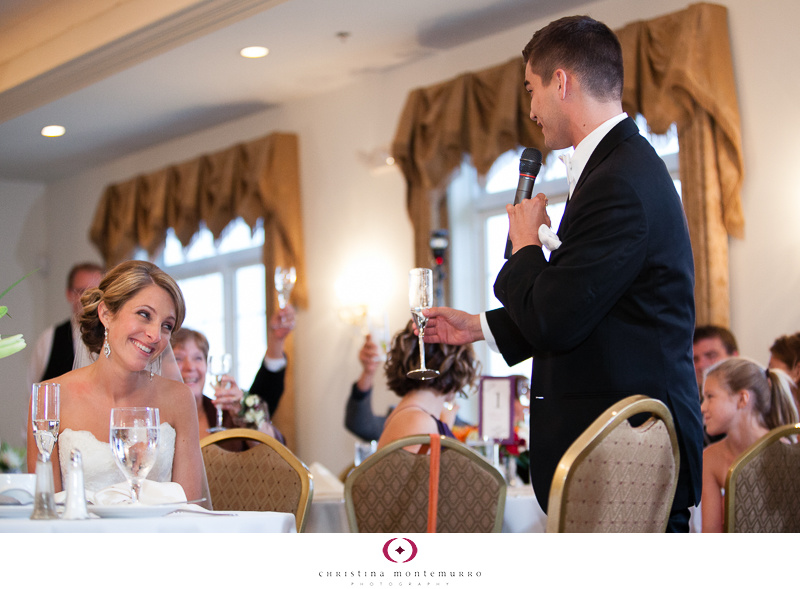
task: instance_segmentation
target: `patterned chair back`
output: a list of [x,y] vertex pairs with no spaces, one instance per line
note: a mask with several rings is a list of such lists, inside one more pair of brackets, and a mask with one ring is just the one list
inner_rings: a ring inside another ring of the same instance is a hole
[[[305,526],[307,514],[313,494],[313,482],[311,473],[305,465],[281,443],[266,434],[251,429],[230,429],[207,436],[201,440],[201,448],[213,507],[217,510],[228,511],[269,511],[291,513],[295,515],[298,532],[302,532]],[[228,440],[244,440],[250,442],[251,447],[243,451],[229,451],[223,447]]]
[[[673,421],[667,407],[659,401],[637,394],[620,401],[604,412],[570,447],[560,461],[554,476],[549,498],[547,532],[663,532],[666,528],[677,483],[679,452]],[[641,425],[633,428],[627,419],[644,413],[652,416]]]
[[726,477],[724,504],[724,532],[759,533],[800,532],[800,492],[799,488],[800,474],[800,444],[796,444],[796,436],[800,435],[800,423],[775,428],[745,451],[731,466]]
[[[431,442],[429,436],[411,436],[394,442],[370,456],[350,473],[345,482],[345,503],[351,532],[384,533],[426,533],[428,523],[431,456],[424,454],[414,454],[402,448]],[[456,440],[442,437],[439,473],[436,533],[488,532],[501,532],[506,495],[506,484],[501,474],[483,458]]]

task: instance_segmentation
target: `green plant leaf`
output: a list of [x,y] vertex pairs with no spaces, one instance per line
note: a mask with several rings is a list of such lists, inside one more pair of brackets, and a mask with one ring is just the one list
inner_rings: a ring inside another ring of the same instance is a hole
[[0,299],[6,294],[15,286],[25,279],[26,278],[38,271],[39,269],[37,268],[19,279],[1,293],[0,294]]
[[18,352],[26,347],[26,343],[23,338],[22,334],[11,336],[4,338],[0,337],[0,358],[6,357]]

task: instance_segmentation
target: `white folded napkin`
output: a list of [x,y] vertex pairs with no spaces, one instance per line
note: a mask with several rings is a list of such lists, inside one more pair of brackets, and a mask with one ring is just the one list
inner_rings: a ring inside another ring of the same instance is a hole
[[[139,503],[147,505],[158,505],[168,503],[186,502],[186,495],[180,484],[173,482],[160,482],[144,480],[140,494]],[[98,491],[91,497],[87,496],[87,501],[95,505],[113,505],[131,503],[130,490],[130,485],[125,482],[116,484]]]
[[[160,505],[168,503],[182,503],[187,501],[185,493],[180,484],[173,482],[160,482],[144,480],[140,494],[139,503],[145,505]],[[118,483],[95,492],[87,491],[86,496],[87,503],[91,505],[106,506],[128,504],[132,502],[130,485],[127,481]],[[56,502],[63,502],[66,498],[66,491],[56,493]]]
[[544,224],[539,226],[538,235],[541,243],[551,251],[558,249],[560,247],[561,243],[557,235],[553,232],[551,228]]

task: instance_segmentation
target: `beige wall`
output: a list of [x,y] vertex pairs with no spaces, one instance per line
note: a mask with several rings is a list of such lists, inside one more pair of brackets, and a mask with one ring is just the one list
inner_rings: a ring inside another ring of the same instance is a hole
[[[546,22],[534,21],[512,30],[384,74],[374,74],[341,91],[287,105],[154,148],[46,186],[0,182],[0,288],[29,269],[43,264],[45,269],[2,302],[12,305],[13,320],[0,325],[4,333],[24,332],[31,344],[45,326],[67,315],[63,284],[67,269],[75,260],[99,257],[85,236],[98,198],[105,184],[275,131],[292,131],[300,136],[304,226],[311,306],[300,314],[297,331],[298,453],[307,463],[320,462],[337,474],[352,458],[353,438],[343,428],[343,407],[351,384],[358,374],[357,352],[361,336],[337,318],[334,284],[354,264],[380,258],[396,280],[389,306],[391,328],[398,329],[406,320],[405,275],[412,262],[410,226],[405,211],[404,183],[396,171],[374,176],[359,160],[358,153],[389,142],[409,90],[496,64],[517,55],[534,30]],[[729,21],[740,102],[746,166],[743,196],[747,227],[745,240],[731,242],[732,325],[744,354],[766,363],[769,343],[779,334],[800,330],[800,309],[796,302],[800,284],[800,199],[794,184],[780,177],[798,162],[797,131],[800,126],[796,97],[800,95],[797,76],[787,75],[790,58],[800,46],[792,27],[799,8],[790,0],[756,3],[743,0],[728,0]],[[25,379],[26,351],[0,362],[0,438],[15,441],[21,432],[27,394]],[[607,0],[588,5],[584,11],[616,28],[628,23],[685,8],[685,1]],[[383,411],[394,398],[380,385],[374,407]]]

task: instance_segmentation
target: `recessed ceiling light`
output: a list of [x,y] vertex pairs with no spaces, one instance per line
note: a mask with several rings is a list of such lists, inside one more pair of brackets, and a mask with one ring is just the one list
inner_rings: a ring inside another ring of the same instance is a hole
[[266,47],[256,46],[252,46],[244,48],[240,51],[240,55],[247,58],[259,58],[263,57],[267,55],[269,51]]
[[41,130],[41,134],[46,137],[59,137],[65,135],[65,127],[58,125],[48,125]]

